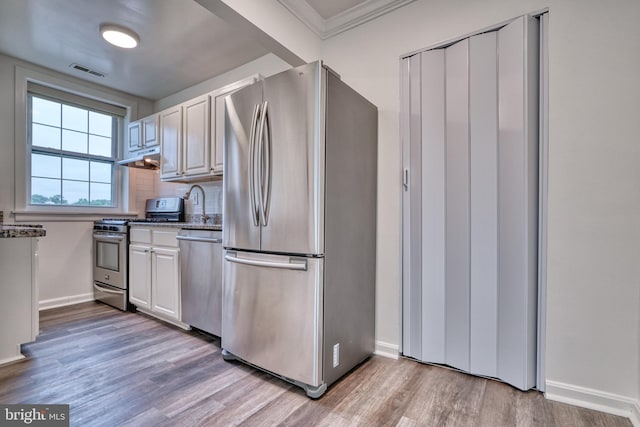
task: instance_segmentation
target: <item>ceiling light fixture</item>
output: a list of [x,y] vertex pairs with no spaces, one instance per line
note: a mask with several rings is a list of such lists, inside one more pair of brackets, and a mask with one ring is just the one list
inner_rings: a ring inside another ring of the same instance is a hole
[[139,36],[135,32],[123,27],[111,24],[102,24],[100,27],[100,32],[106,41],[116,46],[129,49],[137,46],[139,42]]

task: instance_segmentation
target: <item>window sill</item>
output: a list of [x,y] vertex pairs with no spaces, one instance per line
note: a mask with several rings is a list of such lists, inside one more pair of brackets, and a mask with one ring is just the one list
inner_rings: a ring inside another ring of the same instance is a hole
[[106,217],[137,218],[137,212],[125,212],[115,209],[91,209],[73,208],[73,210],[65,211],[38,210],[39,209],[12,211],[14,221],[18,222],[29,221],[67,221],[71,222],[94,221]]

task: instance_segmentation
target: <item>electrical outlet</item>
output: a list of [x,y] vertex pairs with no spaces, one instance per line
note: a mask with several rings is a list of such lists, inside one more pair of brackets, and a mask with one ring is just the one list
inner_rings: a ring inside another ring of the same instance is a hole
[[333,368],[336,368],[339,364],[339,343],[338,343],[333,346]]
[[193,205],[196,206],[199,204],[199,193],[196,192],[194,195],[193,200]]

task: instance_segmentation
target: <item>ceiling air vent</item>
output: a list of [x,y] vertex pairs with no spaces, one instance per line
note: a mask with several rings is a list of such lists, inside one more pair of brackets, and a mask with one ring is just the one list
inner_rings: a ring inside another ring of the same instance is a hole
[[85,66],[76,63],[72,63],[70,66],[71,68],[87,73],[91,74],[98,77],[105,77],[105,74],[98,71],[93,70]]

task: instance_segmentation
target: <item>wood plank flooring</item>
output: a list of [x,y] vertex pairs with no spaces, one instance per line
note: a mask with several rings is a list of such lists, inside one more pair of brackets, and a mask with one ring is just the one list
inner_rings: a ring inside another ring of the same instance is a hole
[[300,389],[262,372],[235,362],[229,363],[222,360],[219,339],[195,332],[187,332],[137,313],[124,313],[103,304],[90,302],[41,312],[41,334],[36,342],[22,347],[28,359],[0,368],[0,403],[70,403],[70,419],[73,426],[296,426],[617,426],[631,427],[628,419],[546,400],[540,393],[533,391],[523,393],[505,384],[403,359],[395,360],[374,356],[331,387],[321,399],[312,400]]

